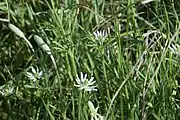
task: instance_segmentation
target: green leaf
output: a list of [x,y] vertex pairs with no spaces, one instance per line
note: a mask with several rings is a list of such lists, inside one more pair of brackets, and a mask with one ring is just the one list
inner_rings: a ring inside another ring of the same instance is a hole
[[34,50],[31,44],[27,39],[24,34],[19,28],[14,25],[10,23],[8,25],[9,27],[15,34],[24,39],[32,50],[34,53]]
[[40,48],[45,52],[50,55],[51,55],[51,50],[48,45],[44,42],[42,38],[37,35],[34,35],[34,39]]

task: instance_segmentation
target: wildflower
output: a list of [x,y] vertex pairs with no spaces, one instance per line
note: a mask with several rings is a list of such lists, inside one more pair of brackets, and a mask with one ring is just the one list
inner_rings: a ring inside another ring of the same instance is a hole
[[78,77],[78,74],[76,79],[77,85],[75,84],[76,87],[79,87],[80,90],[84,90],[83,89],[86,91],[97,91],[96,87],[98,86],[93,86],[93,84],[97,81],[93,81],[94,77],[90,77],[92,78],[89,80],[87,79],[87,75],[86,73],[83,77],[83,73],[81,71],[81,78]]
[[26,72],[26,75],[29,79],[34,81],[34,82],[42,78],[43,72],[41,71],[39,71],[38,67],[37,67],[36,71],[34,67],[31,67],[31,72]]
[[103,41],[107,38],[107,33],[104,29],[103,31],[96,31],[92,33],[95,35],[95,36],[98,41],[99,39]]
[[88,105],[90,109],[91,115],[91,120],[103,120],[105,118],[96,112],[98,112],[98,106],[96,109],[91,101],[90,101],[88,101]]
[[180,55],[180,45],[178,44],[174,44],[172,43],[169,47],[169,48],[172,52],[173,53],[175,54]]

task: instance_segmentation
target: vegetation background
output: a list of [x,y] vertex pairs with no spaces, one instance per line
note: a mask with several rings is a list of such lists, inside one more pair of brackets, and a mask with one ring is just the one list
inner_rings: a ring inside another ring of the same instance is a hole
[[[178,120],[180,117],[180,57],[180,42],[179,38],[180,24],[179,20],[180,14],[180,0],[146,0],[141,1],[137,0],[1,0],[0,5],[0,105],[0,119],[3,120],[62,120],[87,120],[92,119],[99,120],[95,117],[103,116],[103,119],[110,120]],[[89,92],[84,89],[76,88],[77,80],[77,74],[80,78],[81,71],[89,79],[93,77],[98,90]],[[96,109],[92,115],[92,110],[88,101],[92,103]],[[106,34],[96,35],[97,31],[101,32],[105,31]],[[27,72],[34,74],[34,76],[28,77]],[[46,44],[42,47],[40,43]]]

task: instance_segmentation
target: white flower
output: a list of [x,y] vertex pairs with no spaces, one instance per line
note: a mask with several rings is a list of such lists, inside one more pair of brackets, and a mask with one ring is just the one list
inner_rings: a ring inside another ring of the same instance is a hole
[[104,117],[97,113],[98,111],[98,106],[96,109],[91,101],[88,101],[88,105],[90,109],[91,115],[91,120],[104,120]]
[[39,71],[38,67],[37,67],[36,71],[34,67],[31,67],[31,72],[26,72],[26,75],[29,79],[34,81],[34,82],[42,78],[43,72],[41,71]]
[[102,31],[96,31],[92,33],[95,35],[95,36],[98,41],[99,39],[104,41],[105,40],[107,36],[107,32],[104,30]]
[[79,87],[80,90],[84,90],[83,89],[86,91],[97,91],[96,87],[98,86],[93,86],[93,84],[97,81],[93,81],[94,77],[90,77],[92,78],[89,80],[87,79],[87,75],[86,73],[83,77],[83,73],[81,71],[81,78],[78,77],[78,74],[76,79],[77,85],[75,84],[76,87]]
[[175,54],[180,55],[180,45],[178,44],[174,44],[172,43],[169,47],[169,48],[172,52],[173,53]]

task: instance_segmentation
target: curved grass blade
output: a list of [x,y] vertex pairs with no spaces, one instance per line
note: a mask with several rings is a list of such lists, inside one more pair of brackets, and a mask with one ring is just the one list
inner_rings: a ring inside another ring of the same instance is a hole
[[57,68],[55,60],[51,52],[51,50],[48,45],[44,42],[42,38],[37,35],[34,35],[34,39],[40,48],[49,55],[50,55],[50,57],[53,63],[56,70],[57,70]]
[[24,39],[29,46],[32,50],[34,53],[34,50],[31,44],[27,39],[22,31],[14,25],[10,23],[8,25],[9,27],[15,34]]

